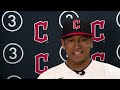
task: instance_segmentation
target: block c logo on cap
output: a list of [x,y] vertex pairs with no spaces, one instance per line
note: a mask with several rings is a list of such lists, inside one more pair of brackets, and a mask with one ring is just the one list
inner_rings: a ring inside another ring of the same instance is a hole
[[80,29],[80,20],[74,20],[73,23],[73,29],[78,30],[76,29]]

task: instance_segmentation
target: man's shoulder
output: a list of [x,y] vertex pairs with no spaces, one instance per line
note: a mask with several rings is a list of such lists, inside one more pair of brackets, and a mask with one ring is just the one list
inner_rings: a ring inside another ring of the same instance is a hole
[[66,63],[62,63],[60,64],[50,68],[44,72],[40,75],[39,75],[38,79],[41,79],[44,78],[42,79],[47,78],[55,78],[56,74],[58,77],[58,74],[60,74],[64,68],[65,64]]
[[93,63],[99,66],[101,66],[105,68],[116,69],[120,69],[120,68],[109,63],[104,62],[96,61],[93,60]]

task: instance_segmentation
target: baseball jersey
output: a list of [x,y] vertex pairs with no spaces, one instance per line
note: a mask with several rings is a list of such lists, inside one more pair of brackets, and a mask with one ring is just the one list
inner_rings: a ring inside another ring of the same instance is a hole
[[120,68],[114,66],[110,64],[97,61],[93,60],[92,60],[88,67],[83,71],[85,72],[84,75],[82,75],[78,73],[77,73],[68,67],[65,63],[65,62],[62,63],[56,66],[51,68],[39,75],[38,79],[120,79]]

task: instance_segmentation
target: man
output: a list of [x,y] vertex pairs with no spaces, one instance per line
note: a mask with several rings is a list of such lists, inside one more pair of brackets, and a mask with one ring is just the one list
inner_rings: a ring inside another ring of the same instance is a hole
[[63,32],[61,40],[62,46],[64,50],[65,50],[67,55],[67,59],[65,63],[64,61],[63,63],[51,68],[45,72],[40,75],[39,75],[38,79],[117,79],[119,78],[120,80],[120,68],[113,66],[109,64],[97,61],[92,60],[90,57],[90,51],[93,47],[93,43],[91,31],[91,27],[90,23],[85,22],[77,18],[75,19],[66,20],[63,26]]

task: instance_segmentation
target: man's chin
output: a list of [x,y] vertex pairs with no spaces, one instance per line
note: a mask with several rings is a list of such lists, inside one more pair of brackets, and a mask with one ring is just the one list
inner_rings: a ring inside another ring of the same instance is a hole
[[74,62],[79,63],[83,62],[85,60],[81,59],[76,58],[78,59],[74,59],[73,58]]

